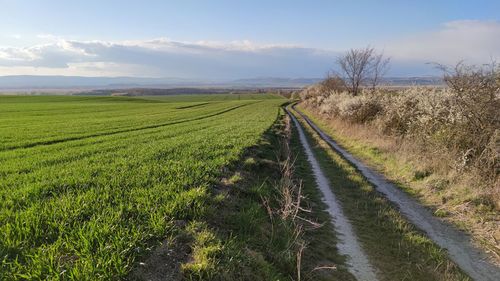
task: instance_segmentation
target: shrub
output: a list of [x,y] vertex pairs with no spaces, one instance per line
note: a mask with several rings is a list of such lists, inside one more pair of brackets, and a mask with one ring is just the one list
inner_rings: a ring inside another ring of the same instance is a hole
[[482,67],[468,66],[459,62],[452,71],[445,68],[445,81],[453,93],[454,108],[459,113],[460,119],[457,125],[453,129],[450,135],[450,144],[457,147],[461,151],[463,156],[479,162],[481,168],[486,168],[496,176],[500,173],[499,164],[499,145],[500,115],[499,111],[500,105],[500,68],[495,64]]
[[[429,88],[415,87],[394,92],[373,92],[365,90],[357,96],[335,90],[329,90],[322,84],[309,87],[301,93],[301,97],[305,104],[328,116],[341,118],[350,122],[374,124],[382,133],[408,139],[422,146],[422,151],[445,152],[455,156],[456,162],[455,167],[460,170],[475,166],[483,176],[498,180],[500,169],[500,72],[498,66],[479,67],[467,66],[460,63],[451,70],[443,68],[446,72],[444,78],[448,88]],[[334,81],[324,82],[328,84]]]
[[323,91],[326,92],[330,93],[335,92],[343,92],[347,90],[346,84],[345,83],[343,79],[338,76],[334,75],[329,75],[327,78],[320,83],[321,86]]
[[364,123],[373,120],[382,109],[383,107],[379,100],[372,95],[363,94],[359,96],[350,96],[342,100],[338,105],[338,111],[340,117],[351,122]]

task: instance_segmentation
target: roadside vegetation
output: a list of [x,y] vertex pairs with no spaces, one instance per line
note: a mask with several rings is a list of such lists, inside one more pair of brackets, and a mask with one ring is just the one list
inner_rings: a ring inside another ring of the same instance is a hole
[[331,185],[332,190],[341,203],[343,211],[353,226],[356,235],[372,264],[376,269],[378,280],[470,280],[455,264],[448,259],[446,251],[435,244],[420,231],[403,217],[395,206],[376,190],[363,176],[356,168],[335,151],[301,118],[299,114],[295,114],[305,129],[307,137],[319,162]]
[[1,97],[0,128],[0,235],[0,280],[281,280],[353,280],[336,248],[336,237],[317,191],[310,170],[281,107],[285,100],[278,96],[260,95],[210,95],[155,97],[75,97],[61,96]]
[[[494,64],[486,66],[470,66],[460,63],[452,68],[442,67],[446,87],[410,87],[399,91],[373,86],[374,67],[367,63],[364,74],[357,77],[360,87],[356,90],[349,86],[353,80],[342,71],[329,77],[319,84],[308,87],[294,97],[301,99],[299,108],[329,132],[340,144],[384,173],[404,189],[420,198],[422,202],[434,209],[436,215],[444,217],[472,234],[493,257],[498,263],[500,259],[500,232],[498,228],[500,205],[500,153],[499,149],[500,133],[500,68]],[[354,61],[362,64],[361,54],[369,53],[373,60],[378,57],[368,48],[347,54],[338,61],[345,61],[346,57],[356,55]]]
[[[339,254],[336,248],[336,235],[332,228],[329,215],[325,212],[307,161],[302,154],[300,144],[293,138],[289,120],[286,116],[281,114],[274,126],[268,130],[258,144],[249,148],[241,158],[228,168],[219,184],[215,189],[219,199],[214,206],[215,211],[208,217],[207,224],[212,232],[212,243],[198,242],[196,237],[193,258],[182,266],[184,279],[191,280],[354,280],[345,267],[345,258]],[[213,253],[209,255],[201,255],[197,253]]]

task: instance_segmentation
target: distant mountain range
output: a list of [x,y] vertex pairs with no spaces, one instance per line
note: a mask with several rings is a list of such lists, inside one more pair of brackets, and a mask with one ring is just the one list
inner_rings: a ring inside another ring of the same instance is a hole
[[[291,78],[263,77],[223,81],[203,81],[191,79],[173,78],[150,78],[128,77],[93,77],[71,76],[42,76],[19,75],[15,76],[0,76],[0,91],[20,91],[27,90],[32,91],[54,89],[62,90],[69,89],[77,90],[86,89],[108,89],[147,88],[164,88],[193,87],[256,88],[298,88],[320,82],[323,78]],[[385,79],[384,83],[397,86],[406,85],[435,85],[443,83],[440,77],[394,77]]]

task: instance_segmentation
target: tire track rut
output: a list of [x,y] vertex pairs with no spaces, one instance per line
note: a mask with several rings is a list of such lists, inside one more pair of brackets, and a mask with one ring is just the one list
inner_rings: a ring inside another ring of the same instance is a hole
[[473,245],[470,236],[442,220],[434,216],[430,211],[389,181],[381,174],[371,169],[340,146],[317,126],[306,116],[292,105],[292,109],[299,114],[314,131],[333,149],[354,166],[369,182],[375,186],[376,190],[384,195],[385,197],[396,205],[405,218],[426,234],[433,241],[442,248],[447,250],[449,258],[453,261],[466,273],[475,280],[494,281],[500,280],[500,268],[489,262],[487,256],[484,252]]
[[245,106],[260,102],[261,101],[256,101],[258,102],[247,103],[229,108],[218,112],[193,118],[185,119],[177,121],[170,122],[139,127],[119,130],[108,132],[102,132],[88,135],[71,137],[64,138],[58,139],[35,142],[21,145],[0,148],[0,151],[4,151],[36,147],[36,146],[49,145],[71,141],[81,140],[96,137],[112,135],[143,130],[156,128],[200,120],[220,115]]
[[339,241],[337,246],[340,253],[348,257],[347,262],[349,272],[355,276],[358,281],[374,281],[378,280],[373,267],[370,263],[367,256],[363,250],[354,233],[352,226],[343,212],[340,204],[333,193],[329,182],[321,169],[319,162],[315,157],[301,125],[292,113],[286,108],[287,112],[291,118],[299,134],[299,137],[309,162],[311,165],[317,185],[323,196],[323,202],[328,206],[327,210],[331,217],[332,224],[339,235]]

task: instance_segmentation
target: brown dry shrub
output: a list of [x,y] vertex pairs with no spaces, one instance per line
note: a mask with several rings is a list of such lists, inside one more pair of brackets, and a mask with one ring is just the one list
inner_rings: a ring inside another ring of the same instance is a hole
[[379,129],[383,134],[391,135],[420,144],[423,152],[438,153],[448,153],[456,159],[454,166],[457,170],[474,169],[483,177],[498,183],[500,168],[500,71],[496,65],[479,67],[469,66],[459,63],[452,69],[443,68],[446,72],[444,79],[448,88],[423,88],[415,87],[404,90],[388,93],[363,91],[360,95],[354,96],[344,92],[325,90],[324,85],[316,85],[310,87],[301,93],[301,97],[305,105],[316,109],[323,114],[356,123],[369,123]]
[[347,90],[346,84],[345,83],[343,79],[336,75],[328,75],[328,77],[320,83],[323,92],[331,93],[334,92],[343,92]]

